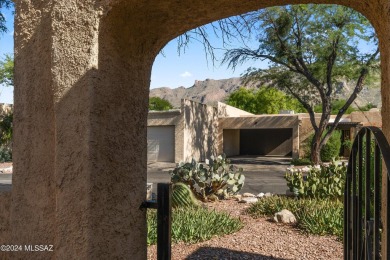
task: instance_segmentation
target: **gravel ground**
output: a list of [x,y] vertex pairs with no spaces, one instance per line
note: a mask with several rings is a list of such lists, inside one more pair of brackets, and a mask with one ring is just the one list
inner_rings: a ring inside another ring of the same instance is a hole
[[[310,259],[316,260],[323,259],[329,260],[334,259],[343,259],[343,253],[342,243],[334,237],[324,236],[305,235],[292,226],[274,223],[265,218],[258,219],[254,219],[242,212],[249,206],[246,204],[238,203],[232,199],[214,203],[209,203],[207,207],[222,211],[228,212],[233,216],[240,217],[244,223],[244,227],[239,231],[233,234],[220,237],[216,237],[208,241],[190,245],[183,243],[172,245],[172,259],[274,259],[278,260],[287,259],[295,259],[299,260]],[[156,245],[148,247],[148,259],[156,259]]]

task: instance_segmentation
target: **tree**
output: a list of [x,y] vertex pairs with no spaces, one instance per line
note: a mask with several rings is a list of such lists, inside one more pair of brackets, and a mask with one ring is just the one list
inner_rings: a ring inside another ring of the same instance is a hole
[[288,96],[283,92],[276,89],[272,88],[263,87],[257,90],[253,89],[249,89],[242,87],[230,94],[227,100],[227,104],[241,109],[251,113],[258,114],[276,114],[280,112],[280,110],[293,110],[298,112],[302,112],[303,108],[297,100]]
[[172,109],[173,107],[170,102],[164,99],[157,97],[150,97],[149,100],[149,110],[162,111]]
[[11,55],[6,55],[5,56],[4,60],[0,61],[0,84],[4,84],[7,86],[13,86],[14,84],[14,61]]
[[[332,105],[331,103],[332,108],[331,113],[333,115],[337,115],[340,109],[345,105],[346,101],[347,100],[342,99],[338,99],[336,100],[332,100]],[[314,111],[317,113],[322,113],[322,106],[323,105],[319,104],[314,107]],[[354,107],[349,106],[345,112],[345,114],[349,114],[356,110],[356,109],[352,108]]]
[[7,32],[6,21],[5,16],[3,14],[2,10],[5,8],[10,9],[13,4],[14,3],[10,0],[0,0],[0,34],[3,33]]
[[[374,30],[365,17],[353,10],[342,6],[330,5],[295,5],[293,6],[274,7],[261,10],[251,15],[254,19],[253,28],[256,28],[259,44],[257,50],[246,47],[231,49],[226,52],[223,61],[233,68],[246,61],[254,59],[267,60],[270,64],[270,69],[266,70],[249,68],[243,77],[248,81],[258,80],[262,84],[266,83],[277,88],[282,89],[297,99],[309,113],[314,133],[311,150],[311,160],[315,163],[321,163],[320,156],[320,150],[328,140],[338,124],[342,116],[359,94],[370,71],[378,68],[379,63],[378,59],[379,51]],[[334,85],[338,79],[347,79],[356,82],[353,92],[342,107],[338,111],[333,125],[327,131],[327,124],[330,118],[334,93]],[[368,52],[361,51],[357,46],[363,42],[376,48]],[[315,117],[314,106],[318,104],[322,105],[322,114],[319,121]]]

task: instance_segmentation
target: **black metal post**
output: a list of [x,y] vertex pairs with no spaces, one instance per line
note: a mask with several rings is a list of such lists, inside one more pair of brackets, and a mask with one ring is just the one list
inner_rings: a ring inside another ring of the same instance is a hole
[[158,183],[157,188],[157,260],[171,260],[171,221],[172,217],[171,208],[171,199],[172,187],[170,183]]

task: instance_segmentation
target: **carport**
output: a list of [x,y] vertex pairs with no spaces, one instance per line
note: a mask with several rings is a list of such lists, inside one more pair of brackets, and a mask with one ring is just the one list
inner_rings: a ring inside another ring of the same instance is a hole
[[273,129],[240,129],[240,142],[239,155],[250,155],[273,156],[292,156],[292,151],[293,147],[292,138],[293,128],[275,128]]
[[220,118],[219,125],[219,136],[221,137],[220,144],[220,151],[224,153],[228,156],[249,155],[268,156],[280,156],[297,158],[299,153],[299,115],[257,115],[259,116],[232,117]]

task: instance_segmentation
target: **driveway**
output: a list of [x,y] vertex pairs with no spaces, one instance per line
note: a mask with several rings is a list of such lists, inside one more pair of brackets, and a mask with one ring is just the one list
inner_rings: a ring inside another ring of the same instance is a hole
[[[288,189],[284,176],[286,169],[290,164],[291,158],[283,157],[269,157],[247,156],[238,156],[229,158],[234,165],[243,168],[243,171],[246,178],[244,186],[240,193],[249,192],[254,194],[270,192],[274,194],[286,194],[286,190]],[[169,182],[170,178],[169,171],[175,167],[176,163],[165,163],[159,162],[157,163],[148,163],[148,182],[154,183],[153,188],[153,192],[156,192],[157,182]]]

